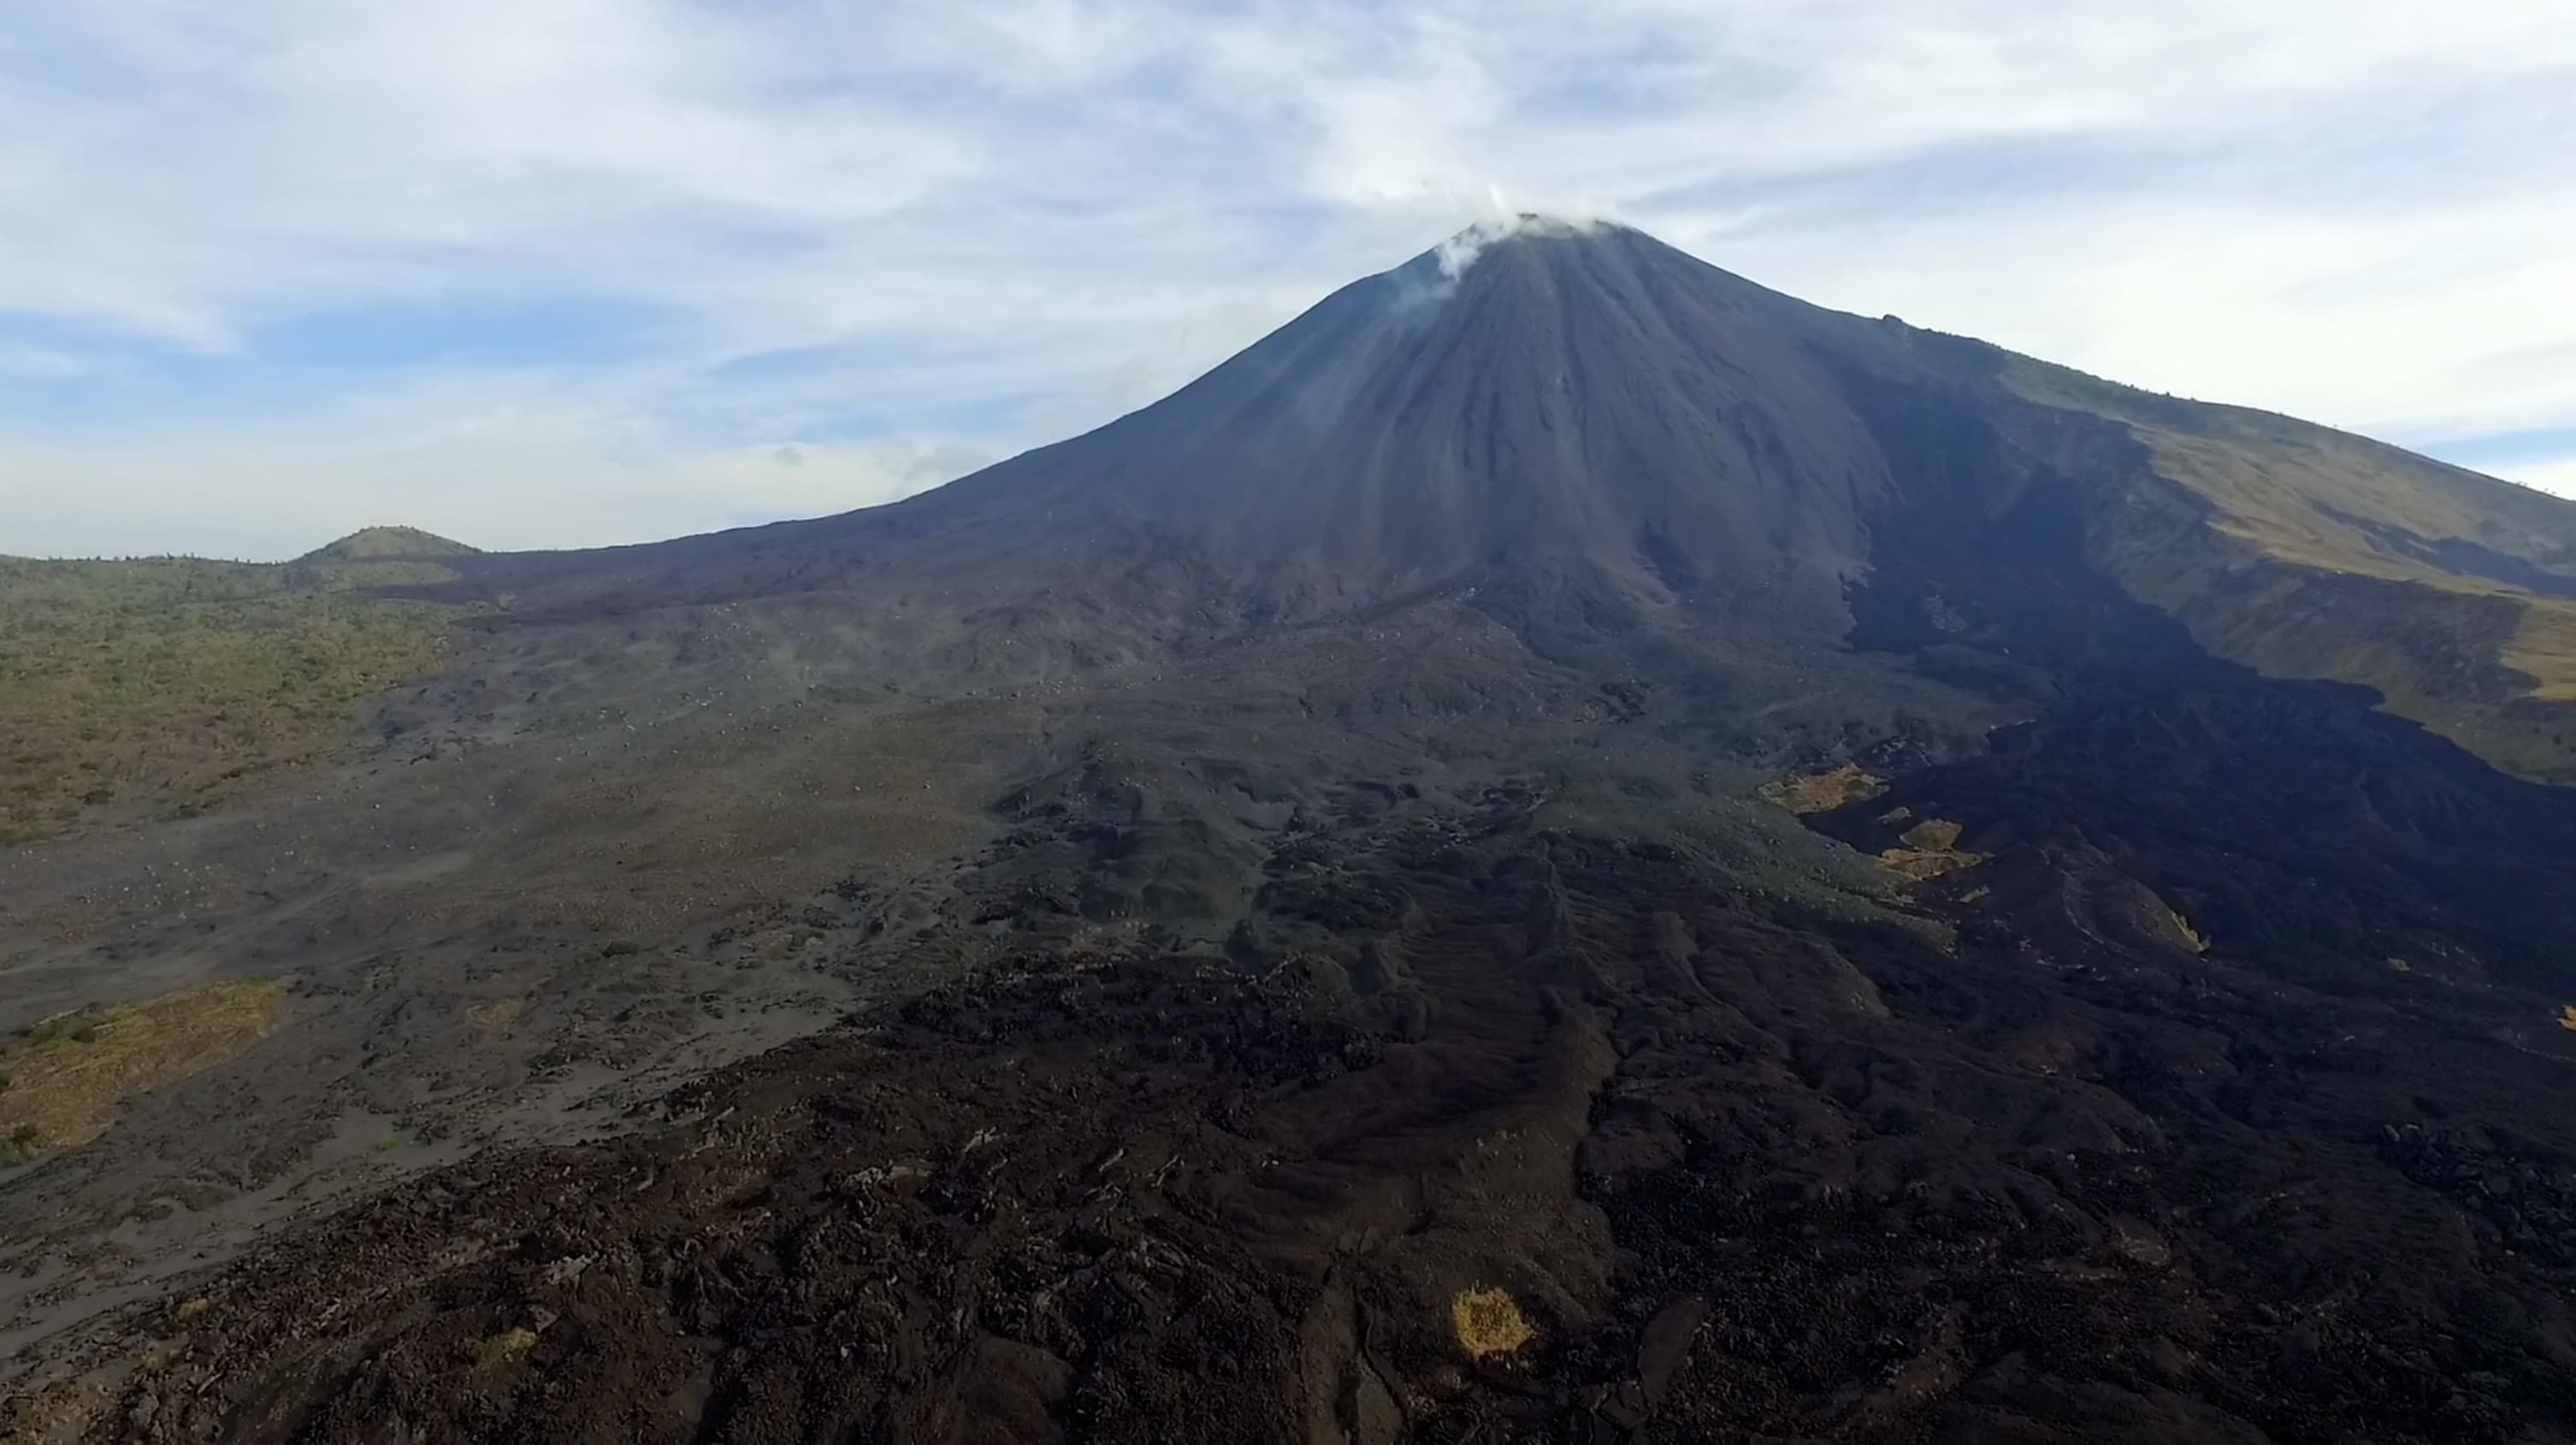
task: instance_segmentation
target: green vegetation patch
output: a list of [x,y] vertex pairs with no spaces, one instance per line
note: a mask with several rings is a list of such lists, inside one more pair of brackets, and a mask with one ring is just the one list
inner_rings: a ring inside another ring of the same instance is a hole
[[0,1043],[0,1064],[12,1082],[0,1096],[0,1163],[12,1163],[86,1142],[105,1130],[122,1100],[186,1077],[235,1056],[268,1033],[284,1009],[284,987],[264,978],[226,981],[139,1002],[98,1006],[47,1019]]
[[433,666],[441,656],[450,607],[364,595],[350,587],[377,584],[311,561],[275,566],[161,558],[126,561],[59,562],[0,559],[0,846],[48,837],[74,826],[94,809],[138,803],[183,812],[202,808],[317,755],[343,732],[359,700]]

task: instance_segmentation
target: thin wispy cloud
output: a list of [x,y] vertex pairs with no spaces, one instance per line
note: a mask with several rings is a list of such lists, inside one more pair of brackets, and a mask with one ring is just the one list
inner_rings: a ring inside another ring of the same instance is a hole
[[1432,6],[1016,0],[959,7],[916,0],[452,0],[428,8],[307,0],[0,2],[0,551],[291,553],[362,522],[409,522],[498,546],[601,544],[880,502],[1151,400],[1344,281],[1511,207],[1616,215],[1749,276],[1824,303],[1973,334],[2155,388],[2272,407],[2375,433],[2534,483],[2576,490],[2576,200],[2576,30],[2561,6],[2500,0],[2027,5],[1996,0],[1611,0],[1573,12],[1534,0]]

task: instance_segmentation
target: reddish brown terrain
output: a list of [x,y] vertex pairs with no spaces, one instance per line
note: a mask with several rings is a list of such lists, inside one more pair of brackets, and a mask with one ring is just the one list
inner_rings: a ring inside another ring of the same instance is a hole
[[368,702],[334,752],[176,817],[116,807],[1,855],[1,1115],[48,1108],[0,1179],[0,1439],[12,1441],[2112,1441],[2576,1440],[2576,793],[2576,730],[2547,639],[2576,583],[2576,508],[2297,422],[2136,394],[1958,338],[1807,308],[1624,230],[1532,223],[1446,269],[1437,253],[1354,285],[1158,406],[889,509],[604,553],[487,555],[383,533],[352,593],[443,618],[439,660]]

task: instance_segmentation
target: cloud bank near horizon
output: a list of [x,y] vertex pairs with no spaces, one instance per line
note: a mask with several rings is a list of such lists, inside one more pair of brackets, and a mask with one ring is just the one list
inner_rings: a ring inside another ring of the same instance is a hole
[[432,8],[286,0],[108,0],[76,7],[0,5],[0,553],[289,555],[363,523],[411,523],[490,547],[598,545],[885,502],[1165,393],[1361,271],[1392,265],[1469,223],[1528,210],[1620,220],[1814,302],[1961,332],[2151,388],[2272,408],[2367,432],[2514,479],[2576,494],[2576,181],[2559,154],[2576,127],[2576,26],[2520,0],[2020,5],[2001,0],[1603,0],[1577,30],[1537,0],[1403,7],[1266,0],[989,0],[965,13],[930,0],[455,0]]

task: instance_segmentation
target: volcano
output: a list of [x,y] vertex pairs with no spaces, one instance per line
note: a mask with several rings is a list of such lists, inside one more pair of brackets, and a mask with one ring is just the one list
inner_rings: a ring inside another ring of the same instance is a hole
[[1178,393],[1116,422],[884,509],[581,558],[492,559],[493,586],[581,605],[727,600],[874,585],[1019,609],[1136,588],[1132,635],[1169,640],[1339,617],[1402,599],[1483,589],[1511,605],[1626,619],[1678,606],[1701,618],[1740,616],[1739,639],[1863,640],[2067,658],[2147,657],[2132,601],[2189,632],[2185,646],[2285,677],[2348,680],[2512,771],[2553,782],[2576,778],[2576,505],[2289,418],[2141,393],[1962,338],[1820,309],[1753,284],[1625,227],[1524,218],[1463,236],[1340,291]]
[[437,619],[437,661],[369,700],[337,749],[202,808],[129,815],[11,851],[0,947],[25,1032],[1,1049],[0,1342],[25,1380],[0,1406],[0,1440],[1117,1442],[2576,1440],[2568,1300],[2576,1297],[2576,793],[2576,506],[2298,420],[2143,393],[1956,336],[1809,307],[1624,228],[1520,217],[1353,283],[1163,402],[894,506],[600,553],[492,554],[386,529],[256,580],[314,638]]
[[1806,337],[1820,330],[1848,340],[1853,356],[1880,356],[1867,331],[1737,280],[1629,230],[1582,232],[1537,222],[1471,253],[1455,245],[1349,287],[1175,396],[1086,437],[1009,462],[942,492],[928,504],[982,522],[1032,510],[1174,529],[1306,610],[1492,579],[1516,568],[1575,562],[1646,594],[1785,592],[1799,603],[1831,610],[1864,556],[1863,514],[1893,490],[1888,460]]

